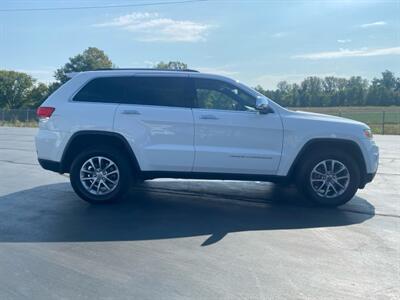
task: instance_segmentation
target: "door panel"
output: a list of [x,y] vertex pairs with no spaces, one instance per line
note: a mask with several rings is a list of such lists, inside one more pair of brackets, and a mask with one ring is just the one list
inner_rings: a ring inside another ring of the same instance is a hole
[[175,171],[190,172],[193,166],[194,154],[194,131],[193,116],[187,96],[187,76],[182,74],[166,75],[156,74],[152,75],[146,74],[136,74],[132,78],[127,90],[126,100],[125,104],[120,104],[117,110],[114,123],[115,130],[125,135],[128,139],[143,171]]
[[278,113],[260,114],[258,112],[240,111],[235,111],[207,109],[193,109],[193,113],[195,125],[195,160],[193,170],[195,172],[216,172],[271,175],[276,174],[281,155],[282,145],[282,125]]
[[261,114],[255,108],[257,96],[246,90],[235,82],[218,79],[204,78],[199,75],[193,75],[192,84],[196,107],[193,111],[195,126],[195,159],[193,172],[213,172],[274,175],[277,171],[281,155],[283,134],[281,121],[278,113]]
[[179,171],[186,172],[191,171],[193,165],[194,155],[194,148],[193,144],[194,134],[193,118],[191,108],[186,108],[160,107],[154,106],[121,104],[117,109],[114,126],[114,130],[124,135],[128,140],[137,158],[142,171]]

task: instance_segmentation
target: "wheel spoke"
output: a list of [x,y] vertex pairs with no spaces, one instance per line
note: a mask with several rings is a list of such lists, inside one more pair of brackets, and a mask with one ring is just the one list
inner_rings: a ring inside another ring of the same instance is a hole
[[338,192],[334,185],[335,184],[331,184],[330,182],[330,185],[335,193],[336,194],[338,194]]
[[335,183],[342,189],[346,188],[343,186],[345,185],[343,185],[336,180],[338,179],[333,179],[334,183]]
[[323,173],[316,170],[315,170],[312,172],[321,176],[325,176],[326,174],[327,173]]
[[97,181],[97,179],[95,179],[91,184],[89,188],[90,191],[94,185]]
[[349,178],[349,175],[345,175],[345,176],[336,177],[336,180],[347,179]]
[[98,157],[99,168],[98,169],[102,170],[102,157]]
[[113,171],[112,171],[106,174],[106,177],[108,177],[108,176],[113,174],[120,173],[116,170],[115,170]]
[[81,172],[90,173],[88,174],[93,174],[93,172],[85,169],[82,169]]
[[329,191],[329,187],[332,186],[329,184],[331,183],[327,184],[326,189],[324,193],[325,198],[327,196]]
[[95,169],[96,171],[96,168],[93,161],[93,159],[92,157],[89,161],[89,162],[91,165],[94,171]]
[[325,170],[325,175],[328,171],[326,161],[323,161],[323,165]]
[[96,194],[99,194],[101,182],[101,179],[98,183],[96,191]]
[[326,184],[326,181],[324,181],[322,185],[319,187],[317,191],[320,192],[322,192],[323,188]]
[[100,182],[102,183],[105,188],[106,186],[106,188],[109,192],[110,188],[111,187],[108,187],[106,183],[103,181]]
[[110,161],[110,164],[105,167],[104,170],[106,170],[111,167],[116,165],[114,164],[116,163],[114,163]]
[[116,185],[116,182],[112,180],[107,177],[104,177],[104,179],[110,182],[114,185]]
[[324,183],[325,179],[311,179],[312,182],[319,182],[323,181]]
[[345,170],[346,168],[346,167],[342,165],[340,169],[337,171],[333,173],[336,175]]

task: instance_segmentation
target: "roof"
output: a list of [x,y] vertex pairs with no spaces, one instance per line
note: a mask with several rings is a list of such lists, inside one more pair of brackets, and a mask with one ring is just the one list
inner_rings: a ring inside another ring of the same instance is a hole
[[166,69],[148,68],[100,68],[93,71],[114,71],[112,70],[118,71],[123,70],[142,71],[163,71],[182,72],[199,72],[199,71],[191,69]]
[[102,76],[115,76],[113,75],[119,76],[119,75],[123,76],[127,74],[134,74],[135,72],[142,73],[148,73],[146,72],[157,74],[180,74],[178,75],[190,74],[195,77],[201,78],[212,79],[218,79],[233,83],[237,81],[222,75],[206,73],[198,72],[200,71],[190,69],[174,70],[163,69],[147,68],[112,68],[104,69],[100,69],[88,71],[76,72],[67,73],[66,76],[70,78],[74,77],[78,75],[88,77],[97,77],[97,75]]

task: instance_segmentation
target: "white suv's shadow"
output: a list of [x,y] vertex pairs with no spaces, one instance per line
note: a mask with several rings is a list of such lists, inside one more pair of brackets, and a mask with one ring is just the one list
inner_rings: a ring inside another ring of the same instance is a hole
[[272,184],[238,182],[152,181],[134,186],[126,199],[118,203],[106,205],[89,205],[78,198],[67,183],[46,185],[0,197],[0,242],[71,242],[137,240],[163,239],[207,235],[211,236],[203,241],[203,246],[217,242],[227,234],[244,231],[312,228],[350,225],[364,222],[374,216],[374,207],[364,199],[355,196],[348,204],[337,209],[329,209],[306,206],[295,190],[278,187]]

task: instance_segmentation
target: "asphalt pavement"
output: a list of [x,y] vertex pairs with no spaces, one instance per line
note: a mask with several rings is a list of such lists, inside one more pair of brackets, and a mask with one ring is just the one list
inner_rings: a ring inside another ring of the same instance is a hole
[[374,136],[381,150],[381,163],[375,180],[364,189],[359,191],[349,203],[337,209],[316,208],[307,204],[293,187],[285,188],[270,183],[252,182],[184,180],[167,179],[147,181],[132,187],[128,197],[122,202],[110,205],[92,206],[79,199],[74,193],[67,177],[41,169],[37,162],[33,139],[37,129],[0,127],[0,299],[264,299],[400,299],[400,136]]

